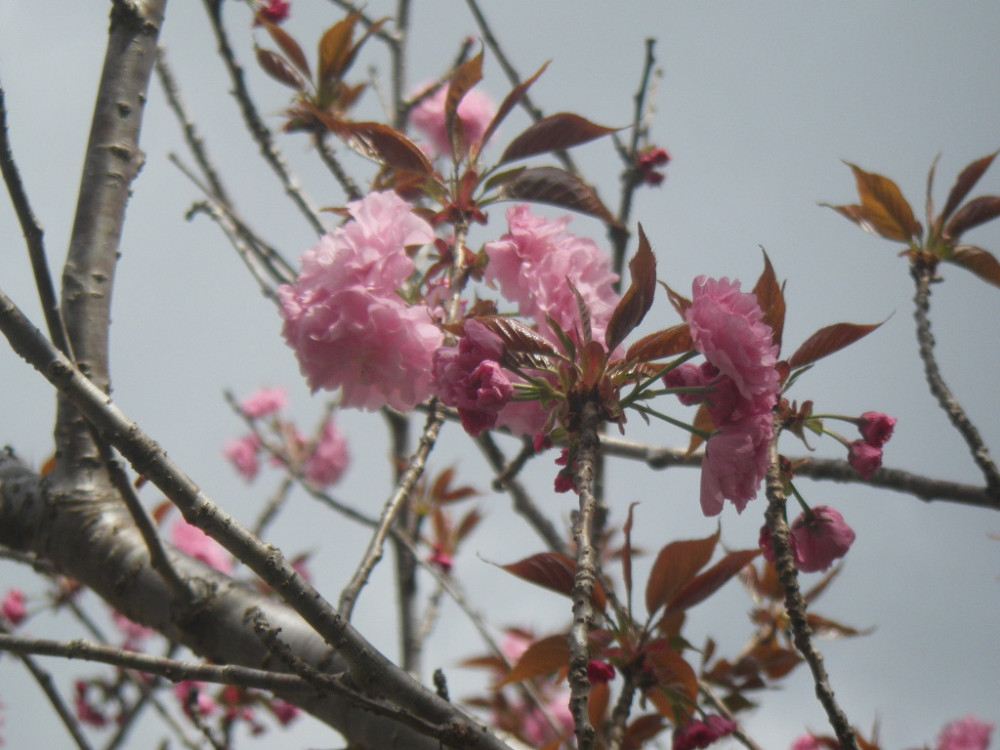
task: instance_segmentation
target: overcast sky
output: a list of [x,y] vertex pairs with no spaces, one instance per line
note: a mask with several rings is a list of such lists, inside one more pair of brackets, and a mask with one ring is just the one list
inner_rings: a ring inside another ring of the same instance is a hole
[[[634,207],[658,257],[660,278],[683,290],[697,273],[740,278],[749,289],[760,272],[762,246],[787,286],[786,354],[823,324],[886,321],[878,332],[813,369],[796,387],[795,398],[815,400],[817,411],[852,415],[879,409],[900,418],[885,465],[974,484],[982,480],[922,383],[912,324],[912,282],[895,245],[869,236],[818,202],[854,203],[854,182],[842,159],[893,178],[919,210],[928,167],[939,152],[938,202],[962,166],[1000,147],[1000,5],[991,1],[682,2],[659,0],[487,0],[484,5],[506,50],[524,76],[553,61],[531,93],[545,112],[574,111],[604,125],[627,126],[648,36],[653,36],[662,73],[653,138],[673,155],[664,186],[641,190]],[[261,385],[286,386],[304,428],[318,421],[328,393],[311,398],[279,333],[281,320],[210,222],[182,218],[199,193],[166,159],[184,144],[154,82],[142,142],[148,161],[134,187],[115,290],[111,364],[115,398],[213,498],[249,522],[278,483],[274,474],[248,488],[222,459],[222,445],[242,431],[221,397],[226,387],[243,396]],[[943,722],[971,713],[1000,722],[1000,650],[995,642],[1000,603],[1000,521],[996,514],[849,486],[801,481],[807,502],[836,506],[858,533],[839,581],[816,607],[824,615],[875,632],[862,639],[821,643],[833,685],[851,721],[865,730],[879,720],[886,749],[931,743]],[[65,253],[108,23],[106,3],[2,0],[0,4],[0,79],[7,93],[12,143],[36,212],[44,225],[51,264],[58,270]],[[291,259],[315,240],[256,157],[237,115],[199,2],[174,2],[162,36],[186,97],[243,212]],[[933,324],[945,376],[997,455],[999,451],[1000,291],[949,265],[933,295]],[[456,573],[496,625],[527,625],[549,634],[569,622],[568,603],[514,582],[490,563],[507,563],[542,549],[498,495],[481,500],[487,520],[458,561]],[[637,500],[637,544],[652,552],[673,539],[707,536],[717,524],[698,510],[696,471],[657,473],[612,460],[608,491],[616,521]],[[311,549],[317,586],[334,601],[352,571],[365,535],[298,496],[292,510],[274,529],[273,539],[292,553]],[[45,382],[9,351],[0,350],[0,440],[37,465],[50,456],[54,398]],[[446,71],[464,37],[479,34],[463,3],[452,0],[415,2],[412,85]],[[66,737],[33,684],[7,658],[0,660],[0,692],[9,747],[65,747]],[[382,422],[369,414],[343,413],[339,419],[353,445],[354,466],[337,494],[374,514],[389,490]],[[766,748],[785,748],[806,728],[827,729],[803,668],[746,720],[749,732]],[[711,633],[724,653],[735,654],[749,634],[747,596],[733,583],[725,593],[693,611],[685,635],[696,645]],[[446,604],[441,634],[429,644],[428,667],[443,666],[458,697],[475,689],[477,677],[456,664],[481,648],[457,609]],[[7,203],[0,200],[0,287],[41,324],[19,228]],[[363,630],[390,655],[395,652],[387,574],[362,597],[356,616]],[[320,206],[344,202],[335,184],[314,162],[304,137],[279,142]],[[320,33],[343,15],[330,2],[294,0],[289,30],[311,51]],[[609,142],[579,148],[577,157],[587,177],[613,206],[619,166]],[[458,466],[460,478],[486,488],[491,477],[450,424],[433,467]],[[755,545],[765,506],[759,499],[741,517],[729,506],[721,516],[723,540],[732,549]],[[547,492],[554,470],[547,456],[527,473],[547,507],[566,518],[573,500]],[[678,430],[631,420],[626,437],[676,447],[687,443]],[[250,85],[277,128],[286,90],[254,73]],[[283,746],[337,746],[326,729],[306,720]],[[230,1],[227,16],[250,69],[248,11]],[[509,88],[488,51],[483,89],[499,102]],[[30,592],[42,591],[24,570],[0,564],[0,590],[16,581]],[[967,239],[1000,252],[1000,228],[976,229]],[[675,322],[670,306],[659,300],[646,331]],[[386,68],[384,50],[374,44],[355,69]],[[478,242],[503,233],[502,210],[494,209]],[[31,632],[76,637],[81,633],[36,619]],[[570,228],[604,242],[598,223],[580,216]],[[983,179],[976,193],[1000,193],[1000,166]],[[519,112],[503,126],[501,144],[528,123]],[[818,441],[818,455],[843,456],[832,441]],[[394,3],[371,0],[370,15],[389,14]],[[369,94],[362,112],[378,118],[378,98]],[[101,669],[75,664],[60,675],[97,673]],[[129,747],[150,748],[156,735],[134,737]],[[805,449],[787,438],[782,450],[800,455]]]

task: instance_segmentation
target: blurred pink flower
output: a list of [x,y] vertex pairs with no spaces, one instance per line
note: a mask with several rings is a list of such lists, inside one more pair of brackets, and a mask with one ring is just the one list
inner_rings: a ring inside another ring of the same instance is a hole
[[497,284],[504,298],[518,305],[518,311],[523,316],[533,318],[542,333],[552,340],[556,340],[546,319],[549,315],[560,328],[577,340],[581,340],[581,324],[577,300],[570,285],[576,288],[590,314],[593,339],[603,343],[607,326],[619,297],[612,287],[619,277],[611,271],[609,256],[591,240],[578,237],[564,230],[570,220],[568,216],[552,221],[534,215],[526,204],[509,208],[506,215],[510,231],[499,240],[485,244],[485,251],[489,258],[484,277],[489,283]]
[[552,718],[560,734],[554,733],[551,725],[541,710],[535,705],[525,702],[520,706],[521,718],[521,730],[524,740],[536,747],[542,747],[562,737],[571,736],[574,730],[574,722],[569,706],[569,693],[565,691],[560,691],[544,705],[547,712]]
[[257,435],[251,434],[227,443],[224,449],[224,455],[233,465],[240,474],[247,482],[251,482],[256,476],[259,470],[258,455],[261,446]]
[[670,161],[670,157],[668,153],[665,149],[656,147],[650,147],[638,155],[637,166],[645,184],[656,186],[661,185],[665,178],[665,174],[656,170],[665,166]]
[[342,405],[373,411],[387,405],[407,412],[431,395],[431,364],[434,351],[439,348],[444,338],[425,306],[408,306],[397,294],[415,268],[404,248],[433,241],[432,227],[412,213],[411,206],[391,192],[374,193],[347,206],[353,219],[303,255],[300,276],[295,285],[279,287],[286,342],[296,351],[301,370],[313,390],[342,388]]
[[172,540],[175,547],[182,552],[206,564],[227,575],[231,575],[233,571],[232,560],[228,553],[214,540],[206,535],[198,528],[180,519],[172,525]]
[[673,750],[693,750],[697,748],[706,748],[721,738],[732,734],[737,728],[736,722],[717,715],[707,716],[705,721],[694,720],[675,730],[672,745]]
[[261,388],[242,401],[240,407],[244,414],[251,419],[255,419],[270,415],[287,407],[287,391],[282,388]]
[[988,748],[995,724],[984,722],[974,715],[970,715],[945,725],[939,736],[936,750],[984,750]]
[[279,698],[275,698],[270,701],[268,705],[278,721],[282,726],[286,726],[299,716],[302,711],[298,707]]
[[126,650],[139,650],[141,646],[142,642],[156,634],[156,630],[138,624],[119,612],[113,610],[112,618],[115,625],[125,637],[125,640],[122,648]]
[[204,683],[196,681],[181,681],[174,686],[174,693],[181,705],[183,711],[189,718],[193,718],[195,714],[200,718],[211,715],[217,708],[217,704],[204,690]]
[[[430,142],[432,156],[451,154],[452,150],[450,141],[446,128],[445,105],[448,87],[445,83],[434,94],[425,99],[410,112],[410,124],[420,131]],[[466,145],[481,141],[496,112],[495,105],[487,96],[473,88],[463,98],[459,104],[457,114],[462,123]],[[418,93],[428,90],[428,84],[415,89]]]
[[861,439],[850,444],[848,458],[849,463],[863,479],[870,480],[876,471],[881,467],[883,454],[881,448],[871,445]]
[[255,16],[254,25],[258,26],[265,22],[276,25],[284,22],[290,16],[290,3],[286,0],[267,0],[266,4],[260,7]]
[[817,738],[810,734],[807,734],[800,737],[795,740],[790,750],[823,750],[823,745]]
[[825,571],[837,559],[841,558],[846,554],[856,537],[855,532],[844,520],[839,512],[828,506],[817,506],[812,509],[812,518],[803,512],[791,525],[791,537],[794,541],[793,547],[795,560],[799,570],[805,572]]
[[860,416],[859,429],[866,443],[872,446],[880,448],[891,438],[897,420],[884,414],[875,412],[866,412]]
[[312,455],[308,460],[305,467],[305,474],[308,481],[317,487],[324,488],[338,482],[349,466],[350,458],[346,439],[336,426],[331,417],[324,424],[320,439]]
[[27,615],[27,611],[23,591],[17,588],[11,588],[3,599],[2,605],[0,605],[0,613],[12,626],[18,626],[24,620]]
[[83,680],[77,680],[74,685],[75,689],[75,696],[74,701],[77,719],[82,723],[97,727],[103,727],[108,723],[108,719],[89,701],[88,696],[91,683]]
[[739,513],[755,497],[769,464],[769,446],[773,433],[773,417],[770,410],[735,421],[722,424],[707,441],[701,476],[701,504],[703,512],[706,516],[718,515],[722,510],[725,498],[731,500]]
[[613,665],[607,662],[598,660],[590,660],[587,671],[589,680],[591,684],[604,684],[615,678],[616,671]]

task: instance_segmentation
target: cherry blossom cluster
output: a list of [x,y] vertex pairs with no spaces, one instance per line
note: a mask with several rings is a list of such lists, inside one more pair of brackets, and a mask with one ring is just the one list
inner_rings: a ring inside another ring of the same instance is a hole
[[[935,750],[988,750],[992,734],[995,724],[985,722],[972,714],[949,723],[941,731],[934,746]],[[808,734],[797,738],[792,745],[790,750],[836,750],[839,746],[835,739],[831,737]]]

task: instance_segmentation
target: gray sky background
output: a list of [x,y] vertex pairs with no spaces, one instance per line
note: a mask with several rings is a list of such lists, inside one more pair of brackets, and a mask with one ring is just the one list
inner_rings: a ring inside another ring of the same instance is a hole
[[[658,257],[660,278],[684,291],[696,274],[737,277],[752,288],[765,248],[787,288],[786,354],[820,326],[839,321],[887,322],[869,338],[815,367],[796,387],[794,397],[815,400],[817,411],[850,415],[877,409],[900,418],[885,465],[977,484],[981,478],[923,384],[912,327],[912,282],[894,244],[869,236],[817,202],[854,203],[854,181],[842,158],[895,179],[915,207],[922,207],[926,170],[939,152],[938,203],[963,165],[1000,147],[1000,5],[992,1],[718,2],[504,0],[484,3],[498,36],[524,77],[553,60],[531,94],[546,112],[575,111],[607,126],[629,123],[647,36],[655,36],[662,70],[653,137],[673,155],[664,186],[640,191],[633,214],[642,223]],[[326,395],[310,396],[279,333],[280,320],[216,229],[206,219],[184,222],[183,214],[199,194],[165,158],[185,148],[154,82],[142,142],[148,161],[134,188],[115,291],[112,343],[114,398],[218,501],[243,520],[252,520],[279,480],[268,473],[248,488],[222,459],[222,444],[243,432],[221,397],[226,387],[243,396],[261,385],[286,386],[301,427],[318,421]],[[874,632],[865,638],[821,643],[834,688],[852,722],[865,729],[880,720],[884,748],[906,748],[932,742],[944,722],[971,713],[1000,722],[1000,658],[995,629],[1000,613],[1000,522],[992,513],[849,486],[807,483],[798,483],[809,503],[835,505],[858,532],[840,580],[816,607],[819,613]],[[65,253],[107,27],[107,3],[0,0],[0,78],[7,93],[12,142],[56,271]],[[240,208],[291,259],[315,239],[262,166],[241,125],[199,2],[174,2],[162,36],[180,83]],[[999,454],[1000,291],[949,265],[933,295],[933,323],[944,376]],[[476,602],[497,625],[525,625],[551,633],[568,623],[568,603],[515,582],[493,566],[542,550],[502,497],[484,496],[480,505],[489,517],[458,560],[457,573]],[[651,551],[674,539],[707,536],[716,526],[698,510],[696,471],[657,473],[612,460],[608,492],[617,521],[638,500],[636,543]],[[290,553],[312,549],[317,586],[335,600],[367,536],[298,495],[272,536]],[[42,379],[5,348],[0,348],[0,440],[37,465],[50,456],[54,398]],[[411,85],[447,70],[463,36],[478,34],[462,2],[428,0],[415,4]],[[66,735],[18,664],[0,659],[0,690],[8,747],[65,747]],[[390,491],[381,419],[346,411],[338,418],[352,443],[354,466],[336,494],[373,514]],[[764,748],[786,748],[806,727],[826,731],[804,667],[750,717],[746,727]],[[696,645],[711,633],[725,654],[736,654],[750,632],[745,593],[736,584],[692,612],[685,634]],[[446,668],[455,696],[469,695],[480,678],[456,663],[481,649],[470,626],[448,602],[426,666]],[[0,286],[41,323],[19,229],[5,200],[0,202]],[[386,653],[394,654],[392,590],[381,573],[356,611],[359,625]],[[281,146],[319,205],[341,204],[343,197],[300,137],[284,137]],[[461,479],[488,487],[489,474],[454,425],[448,426],[432,467],[458,466]],[[576,155],[587,177],[613,206],[619,165],[608,141],[580,147]],[[296,0],[288,29],[307,46],[342,15],[330,2]],[[739,516],[728,506],[721,517],[723,539],[732,549],[755,545],[765,506],[760,499]],[[289,735],[270,734],[246,747],[336,747],[327,729],[307,719]],[[568,517],[573,500],[549,493],[554,456],[541,458],[527,473],[543,504]],[[631,419],[626,437],[674,447],[687,443],[678,430]],[[274,126],[286,101],[285,90],[253,71],[250,84]],[[248,11],[230,2],[227,16],[250,71]],[[1,563],[0,586],[41,590],[26,571]],[[489,52],[483,89],[499,102],[508,88]],[[71,638],[82,634],[43,617],[31,621],[31,633]],[[72,675],[98,673],[101,668],[48,662],[68,693]],[[1000,227],[970,232],[967,240],[1000,252]],[[384,50],[374,43],[355,68],[359,78],[370,64],[386,71]],[[676,322],[672,310],[660,299],[644,331]],[[500,208],[475,241],[487,241],[506,230]],[[993,167],[975,193],[1000,193],[1000,167]],[[604,242],[597,222],[580,217],[570,227]],[[518,112],[501,129],[500,145],[528,123]],[[131,749],[156,745],[159,731],[132,736]],[[361,113],[378,118],[378,98],[368,93]],[[817,443],[818,456],[843,455],[830,440]],[[369,14],[391,13],[392,3],[371,1]],[[800,456],[804,449],[787,438],[782,450]],[[360,160],[347,159],[356,174],[368,173]],[[644,582],[648,559],[637,566],[636,580]]]

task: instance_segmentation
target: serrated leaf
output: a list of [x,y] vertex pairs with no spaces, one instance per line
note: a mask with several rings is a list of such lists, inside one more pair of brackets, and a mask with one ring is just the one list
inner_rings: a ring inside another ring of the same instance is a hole
[[282,84],[299,91],[303,90],[305,86],[305,81],[299,72],[283,57],[275,52],[257,47],[255,51],[257,61],[261,68],[272,78]]
[[692,349],[693,345],[688,324],[682,323],[646,336],[635,342],[627,351],[626,360],[632,362],[646,362],[665,358],[677,355]]
[[666,291],[668,295],[668,299],[673,307],[679,314],[681,318],[686,318],[686,310],[692,305],[691,300],[676,292],[668,285],[664,282],[660,281],[659,283]]
[[287,57],[292,64],[307,78],[311,77],[311,72],[309,64],[303,50],[297,42],[286,32],[282,28],[268,22],[264,22],[263,25],[273,40]]
[[527,168],[522,166],[494,174],[486,180],[483,186],[484,191],[489,192],[511,181],[526,170]]
[[347,18],[337,23],[326,31],[321,38],[318,47],[319,64],[318,69],[319,86],[321,90],[340,77],[345,68],[351,52],[354,28],[361,15],[356,12],[350,14]]
[[504,680],[499,683],[497,687],[502,687],[509,684],[557,672],[569,664],[570,653],[566,634],[560,634],[544,638],[529,645]]
[[[514,563],[500,567],[518,577],[542,587],[571,597],[575,577],[576,563],[572,558],[556,553],[539,553]],[[592,600],[596,608],[603,611],[606,606],[606,596],[599,582],[595,584]]]
[[518,103],[523,99],[531,85],[537,80],[546,69],[550,62],[546,62],[542,66],[533,76],[520,84],[510,91],[507,95],[497,111],[484,134],[483,141],[488,142],[503,121]]
[[763,252],[765,267],[753,290],[756,299],[764,314],[764,322],[771,327],[773,334],[773,342],[780,350],[786,309],[782,286],[778,282],[772,265],[766,252]]
[[428,175],[433,173],[433,167],[422,150],[405,136],[389,126],[375,122],[351,122],[325,115],[318,115],[325,125],[351,148],[367,158],[395,169]]
[[501,338],[507,352],[549,355],[556,355],[557,351],[550,341],[520,321],[512,318],[500,316],[484,317],[474,319]]
[[758,549],[731,552],[710,568],[689,581],[667,604],[667,612],[673,612],[684,611],[705,600],[738,573],[757,556],[762,552]]
[[651,569],[645,592],[645,599],[647,611],[651,617],[663,606],[709,562],[719,539],[719,530],[711,536],[703,539],[677,541],[669,544],[661,549]]
[[965,268],[991,284],[1000,287],[1000,264],[995,256],[989,252],[981,248],[973,246],[959,246],[947,260]]
[[868,218],[883,236],[900,241],[908,241],[922,232],[922,227],[916,219],[910,206],[895,183],[882,175],[867,172],[854,164],[848,163],[854,174],[861,203]]
[[600,126],[574,113],[558,113],[542,119],[534,123],[510,142],[500,159],[499,164],[554,151],[565,150],[617,131],[619,129]]
[[838,323],[821,329],[808,338],[798,349],[788,361],[789,368],[794,369],[812,363],[853,343],[867,335],[882,325],[881,323],[864,325],[845,323]]
[[940,217],[940,221],[945,222],[959,206],[981,177],[991,165],[998,152],[994,153],[974,161],[965,167],[958,177],[950,192],[946,203]]
[[970,229],[988,222],[1000,216],[1000,196],[983,196],[970,201],[960,208],[946,226],[945,235],[955,241],[965,232]]
[[498,193],[501,198],[508,200],[525,200],[557,206],[593,216],[609,224],[617,225],[617,221],[601,201],[594,190],[579,178],[564,170],[554,167],[527,168],[515,177],[499,187]]
[[608,352],[614,351],[627,335],[639,325],[652,305],[656,287],[656,260],[640,223],[638,250],[629,263],[631,279],[630,286],[614,309],[607,327],[605,336]]
[[468,146],[465,142],[465,128],[458,114],[458,108],[461,101],[465,96],[482,78],[483,51],[480,51],[476,56],[459,66],[450,78],[445,101],[445,124],[455,161],[461,161],[467,153]]

